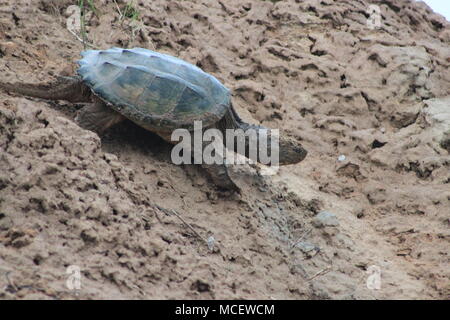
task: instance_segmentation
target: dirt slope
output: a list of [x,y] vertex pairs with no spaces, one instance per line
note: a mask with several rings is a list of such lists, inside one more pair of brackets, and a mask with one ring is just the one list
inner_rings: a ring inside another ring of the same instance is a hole
[[[343,299],[450,299],[450,70],[450,24],[422,3],[403,0],[370,0],[381,9],[381,28],[371,29],[366,25],[368,0],[242,1],[135,1],[138,17],[128,13],[124,1],[97,0],[95,13],[87,12],[87,40],[96,48],[139,46],[178,56],[210,72],[232,90],[234,104],[244,119],[278,129],[300,140],[309,152],[307,159],[298,165],[283,167],[276,176],[261,176],[256,168],[243,166],[233,169],[232,177],[243,190],[242,195],[224,199],[198,168],[173,166],[170,159],[170,147],[158,137],[128,122],[118,125],[101,137],[78,126],[73,120],[79,105],[26,98],[0,92],[0,299],[150,298]],[[58,75],[73,74],[83,45],[67,28],[67,19],[73,18],[73,1],[48,1],[0,0],[0,70],[4,81],[46,82]],[[68,290],[66,268],[78,265],[82,273],[80,290]],[[365,282],[378,267],[381,272],[381,289],[369,290]],[[203,240],[210,237],[216,239],[211,251]]]

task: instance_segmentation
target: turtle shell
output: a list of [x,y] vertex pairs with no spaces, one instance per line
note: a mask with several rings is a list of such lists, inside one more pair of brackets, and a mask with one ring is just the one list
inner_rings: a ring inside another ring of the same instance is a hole
[[230,105],[230,91],[214,77],[206,73],[199,68],[178,58],[141,48],[126,49],[116,48],[105,50],[89,50],[81,53],[83,58],[78,61],[80,68],[76,71],[82,78],[85,84],[89,86],[94,94],[98,96],[112,108],[139,125],[147,129],[158,132],[169,132],[178,128],[193,129],[194,121],[202,121],[202,127],[210,127],[223,117]]

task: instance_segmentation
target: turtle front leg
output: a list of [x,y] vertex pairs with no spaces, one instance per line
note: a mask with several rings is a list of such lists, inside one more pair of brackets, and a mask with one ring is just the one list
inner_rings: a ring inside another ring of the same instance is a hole
[[202,168],[208,173],[214,184],[220,188],[225,190],[230,191],[240,192],[240,188],[236,185],[230,177],[228,173],[228,167],[224,164],[213,164],[209,165],[205,164],[201,164]]
[[96,99],[92,104],[88,104],[81,109],[75,119],[79,125],[85,129],[97,132],[99,135],[105,131],[109,128],[125,119],[123,116],[109,107],[102,101],[100,99]]
[[[226,152],[222,141],[217,141],[215,140],[212,142],[206,140],[202,140],[202,147],[197,149],[192,146],[194,151],[195,152],[191,154],[195,157],[194,153],[202,152],[196,155],[198,159],[202,159],[201,167],[208,173],[212,181],[215,185],[221,189],[228,191],[236,192],[240,192],[239,188],[234,182],[229,175],[228,170],[225,159],[225,154]],[[211,146],[211,143],[215,145],[215,149],[218,153],[218,156],[222,161],[218,163],[207,164],[205,157],[205,148]]]
[[[203,152],[206,147],[210,145],[211,142],[207,141],[203,141],[200,148],[195,148],[193,141],[194,140],[190,140],[187,144],[183,144],[183,153],[186,152],[192,158],[202,159],[201,167],[207,172],[211,179],[214,184],[218,187],[223,190],[235,192],[240,192],[240,188],[235,184],[229,175],[227,167],[225,163],[225,159],[223,159],[223,162],[218,164],[215,163],[211,164],[206,164],[203,156]],[[177,143],[171,140],[171,133],[158,132],[157,134],[166,141],[171,144]],[[223,142],[217,142],[217,150],[221,147],[223,148]]]

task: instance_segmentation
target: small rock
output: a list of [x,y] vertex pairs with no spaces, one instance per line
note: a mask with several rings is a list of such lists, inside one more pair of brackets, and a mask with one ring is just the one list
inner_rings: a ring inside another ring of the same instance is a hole
[[358,164],[350,162],[351,161],[341,161],[343,162],[338,164],[338,168],[336,170],[337,174],[341,176],[345,176],[349,178],[351,178],[357,181],[361,181],[364,180],[365,176],[361,173],[360,167]]
[[415,123],[422,108],[422,104],[420,103],[405,109],[400,109],[395,106],[392,106],[392,110],[396,110],[391,116],[390,120],[394,127],[399,129],[402,128],[406,127],[414,123]]
[[195,290],[199,292],[206,292],[211,291],[211,288],[210,284],[204,281],[199,279],[200,280],[195,281],[191,286],[191,290]]
[[14,224],[12,219],[10,215],[6,214],[7,213],[0,212],[0,230],[7,230],[13,227]]
[[81,239],[86,243],[89,243],[93,244],[98,242],[98,237],[95,231],[91,229],[86,229],[88,230],[83,230],[80,234]]
[[207,244],[210,251],[213,251],[214,250],[215,242],[215,238],[212,236],[210,236],[207,240]]
[[302,251],[305,253],[306,253],[315,249],[317,247],[313,244],[308,242],[302,242],[304,241],[297,243],[296,246],[297,247]]
[[339,225],[339,222],[335,214],[326,211],[322,211],[314,218],[312,222],[313,226],[318,227],[316,228],[327,227],[334,227]]
[[309,258],[310,258],[316,255],[320,250],[321,249],[317,246],[309,242],[303,241],[296,244],[297,249],[298,248]]

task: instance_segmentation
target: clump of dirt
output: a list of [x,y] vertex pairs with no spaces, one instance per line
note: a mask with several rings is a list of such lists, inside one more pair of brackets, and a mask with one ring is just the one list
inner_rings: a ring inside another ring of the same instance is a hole
[[[450,181],[450,24],[422,3],[404,0],[340,1],[192,1],[136,1],[131,12],[124,1],[95,1],[97,8],[87,8],[85,38],[90,46],[104,49],[114,46],[147,48],[177,56],[210,72],[232,90],[234,104],[244,119],[282,130],[301,141],[310,154],[301,164],[283,167],[276,176],[263,176],[252,166],[235,167],[231,175],[243,191],[241,196],[223,197],[197,167],[172,165],[169,146],[155,135],[127,122],[117,125],[101,137],[78,126],[73,119],[79,105],[19,97],[0,91],[0,298],[7,299],[55,298],[64,299],[124,298],[299,299],[382,299],[403,298],[450,299],[449,243]],[[48,82],[58,75],[73,74],[83,46],[81,34],[67,29],[69,19],[76,13],[75,1],[4,1],[0,10],[0,71],[6,81]],[[367,24],[369,3],[380,6],[381,26],[372,30]],[[81,288],[72,291],[67,285],[69,266],[77,266],[81,273]],[[380,287],[372,283],[381,271]]]

